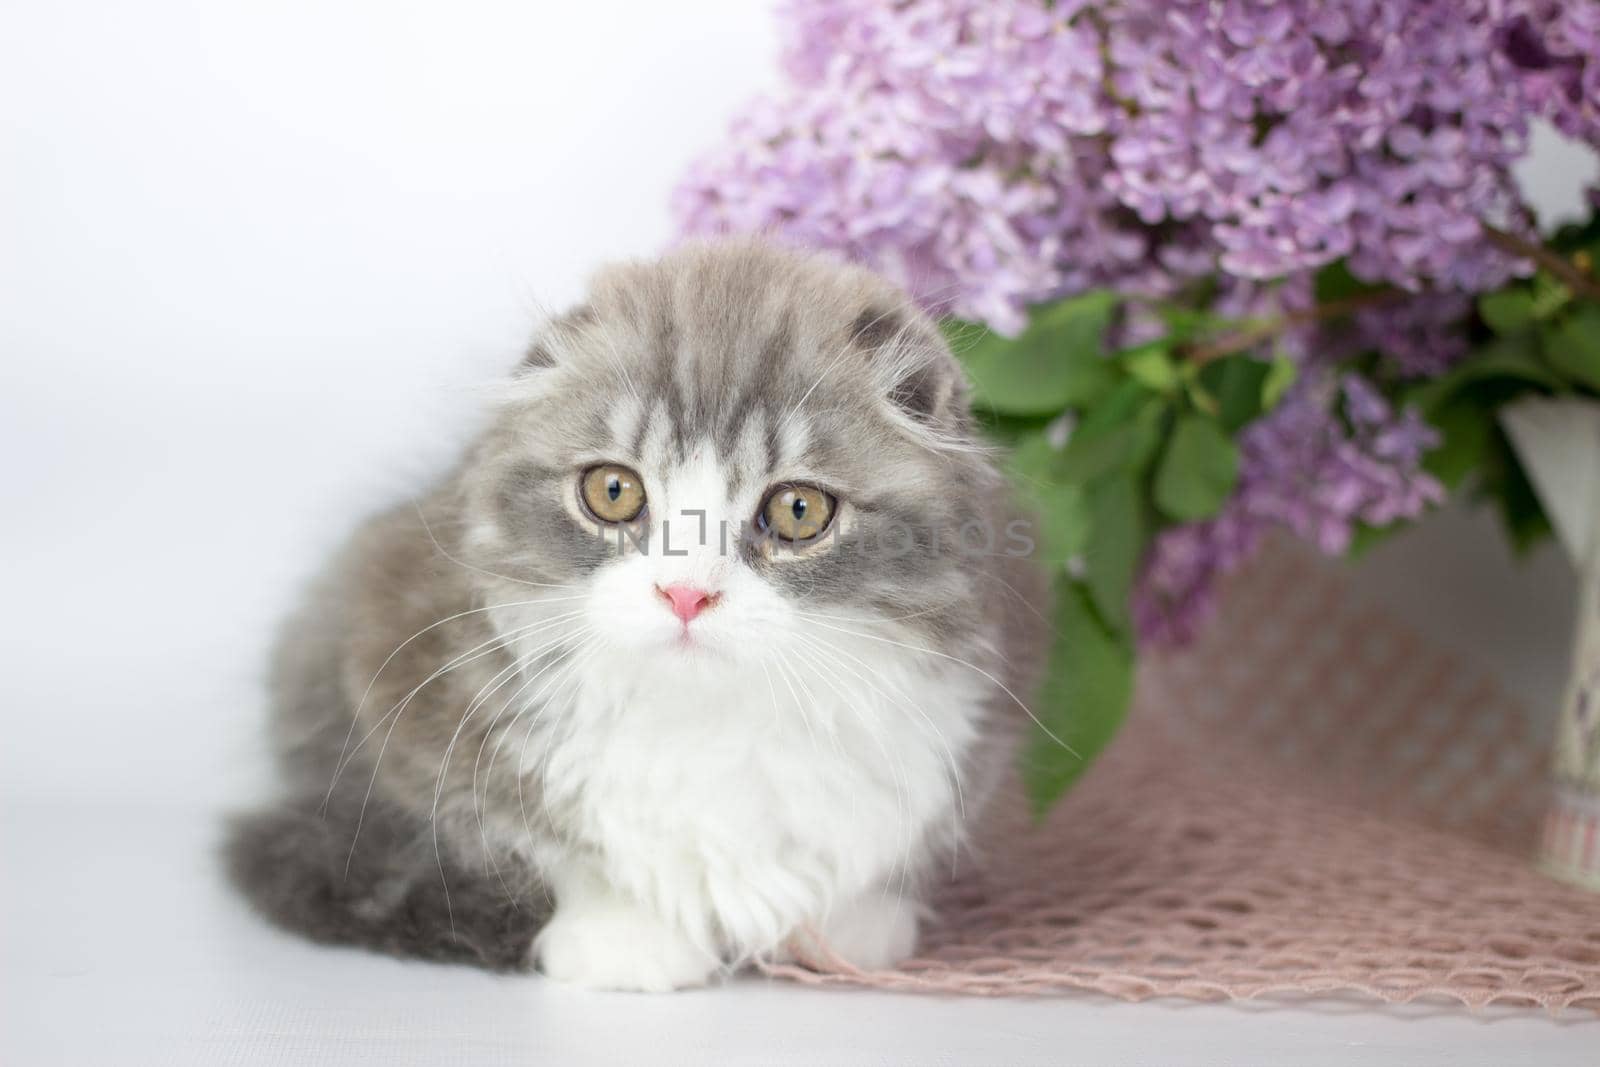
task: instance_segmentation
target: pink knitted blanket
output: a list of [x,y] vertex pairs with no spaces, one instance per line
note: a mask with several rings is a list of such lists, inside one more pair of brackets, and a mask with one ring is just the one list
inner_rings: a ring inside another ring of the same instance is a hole
[[1530,863],[1544,806],[1550,715],[1529,716],[1473,670],[1423,643],[1394,621],[1353,604],[1333,575],[1291,550],[1278,549],[1231,590],[1223,610],[1196,647],[1145,664],[1137,709],[1123,735],[1043,824],[1033,825],[1016,790],[999,806],[955,880],[943,890],[920,956],[889,972],[862,973],[827,957],[769,971],[798,981],[978,995],[1048,994],[1088,989],[1131,1000],[1164,995],[1216,1000],[1352,992],[1395,1002],[1428,999],[1471,1005],[1508,1004],[1600,1011],[1600,896],[1550,880]]

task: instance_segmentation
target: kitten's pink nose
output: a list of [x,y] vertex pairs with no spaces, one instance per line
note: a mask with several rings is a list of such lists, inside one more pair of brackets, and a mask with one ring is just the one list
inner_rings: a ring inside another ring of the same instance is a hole
[[657,594],[668,601],[674,614],[687,625],[692,620],[704,610],[713,606],[721,596],[686,584],[673,584],[664,588],[656,586]]

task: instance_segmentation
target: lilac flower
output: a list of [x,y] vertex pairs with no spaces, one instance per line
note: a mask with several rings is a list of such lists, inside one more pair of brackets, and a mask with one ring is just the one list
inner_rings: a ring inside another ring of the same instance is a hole
[[[1428,293],[1404,302],[1371,308],[1355,314],[1346,332],[1354,343],[1349,349],[1379,351],[1389,366],[1407,379],[1439,375],[1468,353],[1468,342],[1463,330],[1463,322],[1471,306],[1471,300],[1461,293]],[[1325,337],[1320,352],[1323,358],[1336,356],[1344,347],[1337,338]]]
[[1263,280],[1312,269],[1345,255],[1363,279],[1471,291],[1502,283],[1516,265],[1482,239],[1481,222],[1517,229],[1527,224],[1508,167],[1526,149],[1530,114],[1543,114],[1574,136],[1600,139],[1600,5],[1549,0],[1270,0],[1133,0],[1096,4],[1034,0],[792,0],[786,7],[788,89],[783,97],[751,106],[723,147],[699,162],[680,191],[678,211],[689,232],[764,229],[786,239],[836,248],[894,275],[932,306],[1015,329],[1027,305],[1094,283],[1160,294],[1185,280],[1170,269],[1169,245],[1180,244],[1187,267]]
[[845,254],[895,278],[929,309],[984,321],[1004,333],[1021,329],[1029,306],[1096,286],[1136,295],[1171,296],[1198,279],[1216,279],[1219,312],[1265,314],[1309,303],[1311,273],[1341,258],[1358,278],[1419,292],[1418,299],[1366,311],[1337,330],[1296,332],[1284,346],[1302,362],[1301,385],[1282,407],[1245,432],[1240,487],[1219,518],[1162,535],[1142,579],[1140,616],[1148,633],[1183,629],[1213,575],[1237,565],[1269,526],[1286,526],[1329,551],[1342,551],[1356,525],[1416,514],[1439,490],[1419,469],[1426,435],[1413,415],[1379,409],[1357,379],[1329,380],[1330,354],[1376,348],[1401,376],[1438,374],[1464,351],[1452,325],[1471,297],[1526,269],[1484,238],[1484,225],[1527,234],[1531,220],[1511,178],[1511,164],[1527,152],[1530,119],[1542,115],[1568,136],[1600,144],[1600,4],[1589,0],[968,0],[790,0],[782,6],[787,84],[777,97],[753,103],[736,119],[727,141],[697,161],[675,197],[682,228],[689,233],[752,231]]
[[1503,54],[1520,72],[1525,100],[1567,136],[1593,144],[1600,141],[1600,5],[1586,0],[1523,0],[1510,5],[1509,16],[1497,26],[1498,43]]
[[[1364,378],[1346,374],[1333,390],[1316,386],[1296,388],[1270,416],[1247,428],[1241,437],[1241,468],[1238,488],[1219,517],[1176,527],[1158,535],[1140,578],[1134,601],[1135,620],[1143,637],[1159,641],[1187,641],[1211,606],[1215,580],[1249,559],[1269,530],[1283,526],[1331,555],[1345,552],[1359,523],[1380,527],[1402,518],[1414,518],[1443,497],[1441,485],[1419,469],[1421,457],[1434,442],[1433,432],[1412,411],[1396,416],[1384,398]],[[1339,420],[1336,408],[1342,399],[1345,420]]]

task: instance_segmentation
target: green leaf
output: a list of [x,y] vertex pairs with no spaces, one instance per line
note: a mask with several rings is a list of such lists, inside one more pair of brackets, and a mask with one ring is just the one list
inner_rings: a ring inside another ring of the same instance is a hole
[[1200,371],[1200,381],[1216,400],[1215,414],[1223,429],[1231,435],[1258,416],[1264,411],[1265,391],[1264,386],[1275,365],[1239,354],[1207,363]]
[[1553,536],[1553,528],[1531,484],[1519,466],[1508,480],[1504,490],[1500,495],[1501,512],[1515,553],[1519,556],[1526,556],[1541,543]]
[[1570,223],[1561,227],[1549,241],[1550,247],[1555,251],[1569,258],[1582,253],[1587,253],[1592,261],[1600,261],[1600,212],[1594,212],[1584,222]]
[[1052,563],[1063,563],[1083,553],[1088,542],[1091,522],[1087,492],[1082,486],[1065,484],[1050,486],[1043,491],[1037,501],[1044,554],[1043,559]]
[[1157,469],[1154,485],[1154,502],[1167,516],[1182,523],[1214,516],[1232,491],[1237,479],[1238,449],[1217,422],[1199,415],[1180,416]]
[[1159,303],[1153,309],[1169,328],[1171,336],[1164,340],[1168,343],[1189,341],[1201,335],[1222,333],[1236,327],[1236,320],[1193,307],[1169,303]]
[[1479,468],[1495,431],[1494,408],[1475,397],[1461,392],[1429,414],[1428,420],[1440,434],[1439,444],[1424,456],[1423,468],[1449,490],[1457,489],[1471,473]]
[[1114,472],[1136,469],[1145,461],[1156,441],[1156,421],[1165,405],[1138,382],[1126,378],[1085,411],[1066,443],[1059,469],[1064,480],[1077,483],[1087,483]]
[[1116,733],[1125,718],[1133,694],[1135,657],[1130,637],[1110,632],[1095,615],[1087,589],[1064,577],[1056,584],[1055,631],[1046,672],[1031,708],[1043,727],[1036,726],[1020,757],[1020,771],[1034,812],[1041,815],[1071,786]]
[[1548,330],[1544,352],[1546,362],[1561,375],[1580,386],[1600,392],[1600,307],[1589,303]]
[[1314,280],[1315,297],[1318,304],[1325,304],[1352,299],[1382,289],[1383,286],[1361,281],[1352,275],[1345,261],[1339,260],[1321,269]]
[[1038,520],[1042,544],[1039,558],[1059,564],[1082,553],[1087,542],[1091,518],[1085,489],[1080,485],[1062,482],[1060,472],[1061,452],[1052,446],[1042,433],[1021,442],[1011,456],[1008,470],[1023,499]]
[[1168,393],[1176,390],[1180,381],[1178,367],[1172,358],[1168,344],[1163,340],[1142,345],[1119,354],[1118,359],[1125,371],[1134,379],[1154,391]]
[[1542,270],[1532,278],[1532,315],[1534,319],[1542,321],[1551,318],[1567,306],[1573,299],[1572,291],[1565,282]]
[[1538,340],[1532,333],[1513,337],[1496,338],[1442,377],[1432,380],[1412,391],[1408,398],[1426,414],[1436,410],[1464,387],[1493,382],[1529,386],[1555,391],[1562,389],[1562,381],[1540,361],[1537,351]]
[[1522,332],[1531,327],[1534,321],[1534,298],[1531,292],[1519,286],[1485,294],[1478,299],[1477,306],[1479,315],[1492,331],[1499,335],[1506,336]]
[[1087,503],[1090,520],[1087,539],[1082,552],[1084,571],[1082,579],[1101,618],[1112,632],[1123,633],[1131,629],[1130,604],[1132,585],[1145,545],[1144,516],[1136,479],[1131,474],[1104,479],[1088,488]]
[[1008,470],[1014,482],[1024,488],[1030,485],[1048,484],[1059,480],[1060,450],[1051,444],[1045,432],[1040,431],[1017,440],[1007,463]]
[[1483,492],[1494,499],[1515,553],[1524,555],[1553,532],[1550,522],[1514,449],[1502,430],[1497,427],[1484,461]]
[[1004,445],[1015,447],[1044,433],[1058,415],[1039,417],[1015,417],[999,415],[988,411],[979,410],[974,412],[975,422],[989,439]]
[[1392,523],[1380,527],[1357,521],[1353,528],[1350,543],[1346,552],[1346,558],[1353,561],[1361,559],[1374,548],[1388,540],[1393,534],[1403,527],[1401,523]]
[[1298,371],[1296,364],[1286,356],[1279,355],[1273,359],[1267,375],[1262,381],[1261,404],[1263,411],[1272,411],[1297,379]]
[[943,326],[951,346],[972,379],[975,405],[1005,415],[1042,415],[1091,404],[1114,383],[1116,371],[1102,351],[1102,336],[1120,299],[1109,291],[1093,291],[1034,309],[1029,324],[1014,340],[966,323],[951,321]]
[[1189,379],[1189,403],[1195,406],[1195,411],[1216,418],[1222,413],[1222,403],[1211,394],[1211,390],[1200,384],[1200,379]]

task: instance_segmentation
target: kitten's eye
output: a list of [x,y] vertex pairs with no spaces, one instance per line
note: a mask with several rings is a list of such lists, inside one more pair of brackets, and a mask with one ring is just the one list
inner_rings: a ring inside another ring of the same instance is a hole
[[826,530],[832,518],[836,505],[835,497],[823,490],[812,486],[798,485],[781,485],[769,491],[757,518],[758,526],[785,541],[802,542],[815,538]]
[[603,464],[587,469],[580,477],[579,488],[582,501],[594,518],[606,523],[625,523],[635,520],[644,509],[646,500],[640,477],[632,470],[621,465]]

